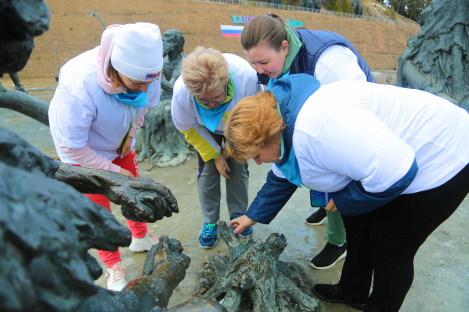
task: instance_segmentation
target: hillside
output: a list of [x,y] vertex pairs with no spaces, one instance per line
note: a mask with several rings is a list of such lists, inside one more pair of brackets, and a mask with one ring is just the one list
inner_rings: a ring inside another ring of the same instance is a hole
[[375,0],[361,0],[361,2],[364,8],[363,13],[365,15],[367,15],[377,17],[393,19],[404,22],[417,24],[416,22],[412,20],[402,16],[394,12],[390,9]]
[[[171,29],[177,29],[181,31],[186,41],[184,53],[189,53],[196,47],[201,45],[214,47],[224,52],[229,52],[245,57],[237,37],[221,37],[220,25],[244,25],[242,24],[232,24],[233,16],[256,16],[272,11],[288,20],[301,21],[302,25],[310,29],[330,30],[342,35],[351,41],[373,70],[391,70],[397,68],[397,56],[402,55],[408,40],[420,31],[419,27],[363,20],[303,12],[279,10],[221,3],[175,0],[136,0],[132,1],[122,0],[83,0],[79,1],[45,0],[51,11],[50,29],[43,35],[35,39],[36,46],[26,67],[20,73],[20,77],[57,76],[59,67],[71,58],[98,45],[103,28],[98,19],[90,15],[89,10],[99,15],[105,25],[132,23],[142,21],[158,24],[162,32]],[[374,12],[375,9],[366,7],[363,12]]]

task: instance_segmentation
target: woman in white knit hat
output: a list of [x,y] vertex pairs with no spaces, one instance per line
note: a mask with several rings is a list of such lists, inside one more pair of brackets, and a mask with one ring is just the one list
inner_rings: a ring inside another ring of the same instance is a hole
[[[135,131],[143,124],[144,116],[148,108],[157,106],[160,95],[161,75],[163,60],[161,33],[157,25],[146,23],[111,25],[103,33],[100,46],[81,54],[67,62],[60,70],[59,84],[50,105],[49,112],[50,129],[58,155],[63,163],[116,172],[132,177],[139,177],[138,165],[134,148]],[[113,252],[98,250],[99,257],[107,266],[107,283],[108,289],[119,291],[127,284],[125,277],[125,268],[121,265],[120,250]],[[127,220],[132,236],[132,242],[129,248],[135,252],[148,251],[159,239],[147,230],[147,224]],[[90,199],[110,211],[110,202],[105,196],[86,194]]]

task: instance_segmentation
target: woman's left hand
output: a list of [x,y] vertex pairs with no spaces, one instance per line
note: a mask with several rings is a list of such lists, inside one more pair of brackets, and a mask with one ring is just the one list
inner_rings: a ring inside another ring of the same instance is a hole
[[226,159],[228,158],[226,150],[225,151],[222,147],[220,155],[215,159],[214,158],[215,165],[218,171],[221,175],[227,179],[229,179],[229,177],[226,171],[230,172],[230,169],[227,163]]
[[130,154],[131,150],[132,142],[133,138],[129,136],[126,142],[126,145],[123,151],[120,153],[118,154],[120,155],[124,157],[125,157]]
[[228,225],[229,226],[233,225],[236,227],[234,233],[234,234],[238,234],[243,233],[245,229],[252,226],[256,224],[257,222],[251,219],[245,215],[243,215],[239,217],[230,221]]
[[325,210],[331,211],[334,212],[338,211],[338,210],[335,205],[332,199],[331,199],[327,205],[326,204]]

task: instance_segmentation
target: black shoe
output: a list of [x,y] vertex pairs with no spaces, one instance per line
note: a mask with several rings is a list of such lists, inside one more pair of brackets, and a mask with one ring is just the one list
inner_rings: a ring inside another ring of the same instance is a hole
[[346,304],[355,309],[362,311],[365,309],[367,298],[363,299],[356,298],[352,296],[345,294],[337,285],[325,284],[317,284],[312,288],[312,292],[320,299],[328,302],[335,303],[342,303]]
[[310,266],[317,269],[326,269],[330,268],[336,264],[340,260],[346,257],[347,243],[345,243],[340,247],[327,243],[321,252],[317,255],[311,260]]
[[323,208],[319,208],[318,210],[311,215],[306,219],[305,223],[311,225],[318,225],[323,224],[326,218],[326,210]]

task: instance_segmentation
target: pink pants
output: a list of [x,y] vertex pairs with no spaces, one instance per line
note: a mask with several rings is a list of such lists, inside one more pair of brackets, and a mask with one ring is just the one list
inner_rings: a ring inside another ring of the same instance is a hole
[[[118,157],[114,159],[113,163],[125,169],[130,171],[135,177],[140,177],[139,173],[138,164],[135,151],[136,150],[132,149],[131,153],[122,159]],[[120,255],[120,251],[118,249],[114,252],[110,251],[98,250],[97,253],[102,262],[105,263],[108,268],[112,267],[116,263],[121,261]],[[147,223],[141,222],[135,222],[130,220],[126,220],[133,237],[137,238],[141,238],[145,236],[147,232]],[[92,200],[95,203],[104,207],[111,213],[110,202],[104,195],[96,194],[83,194]]]

